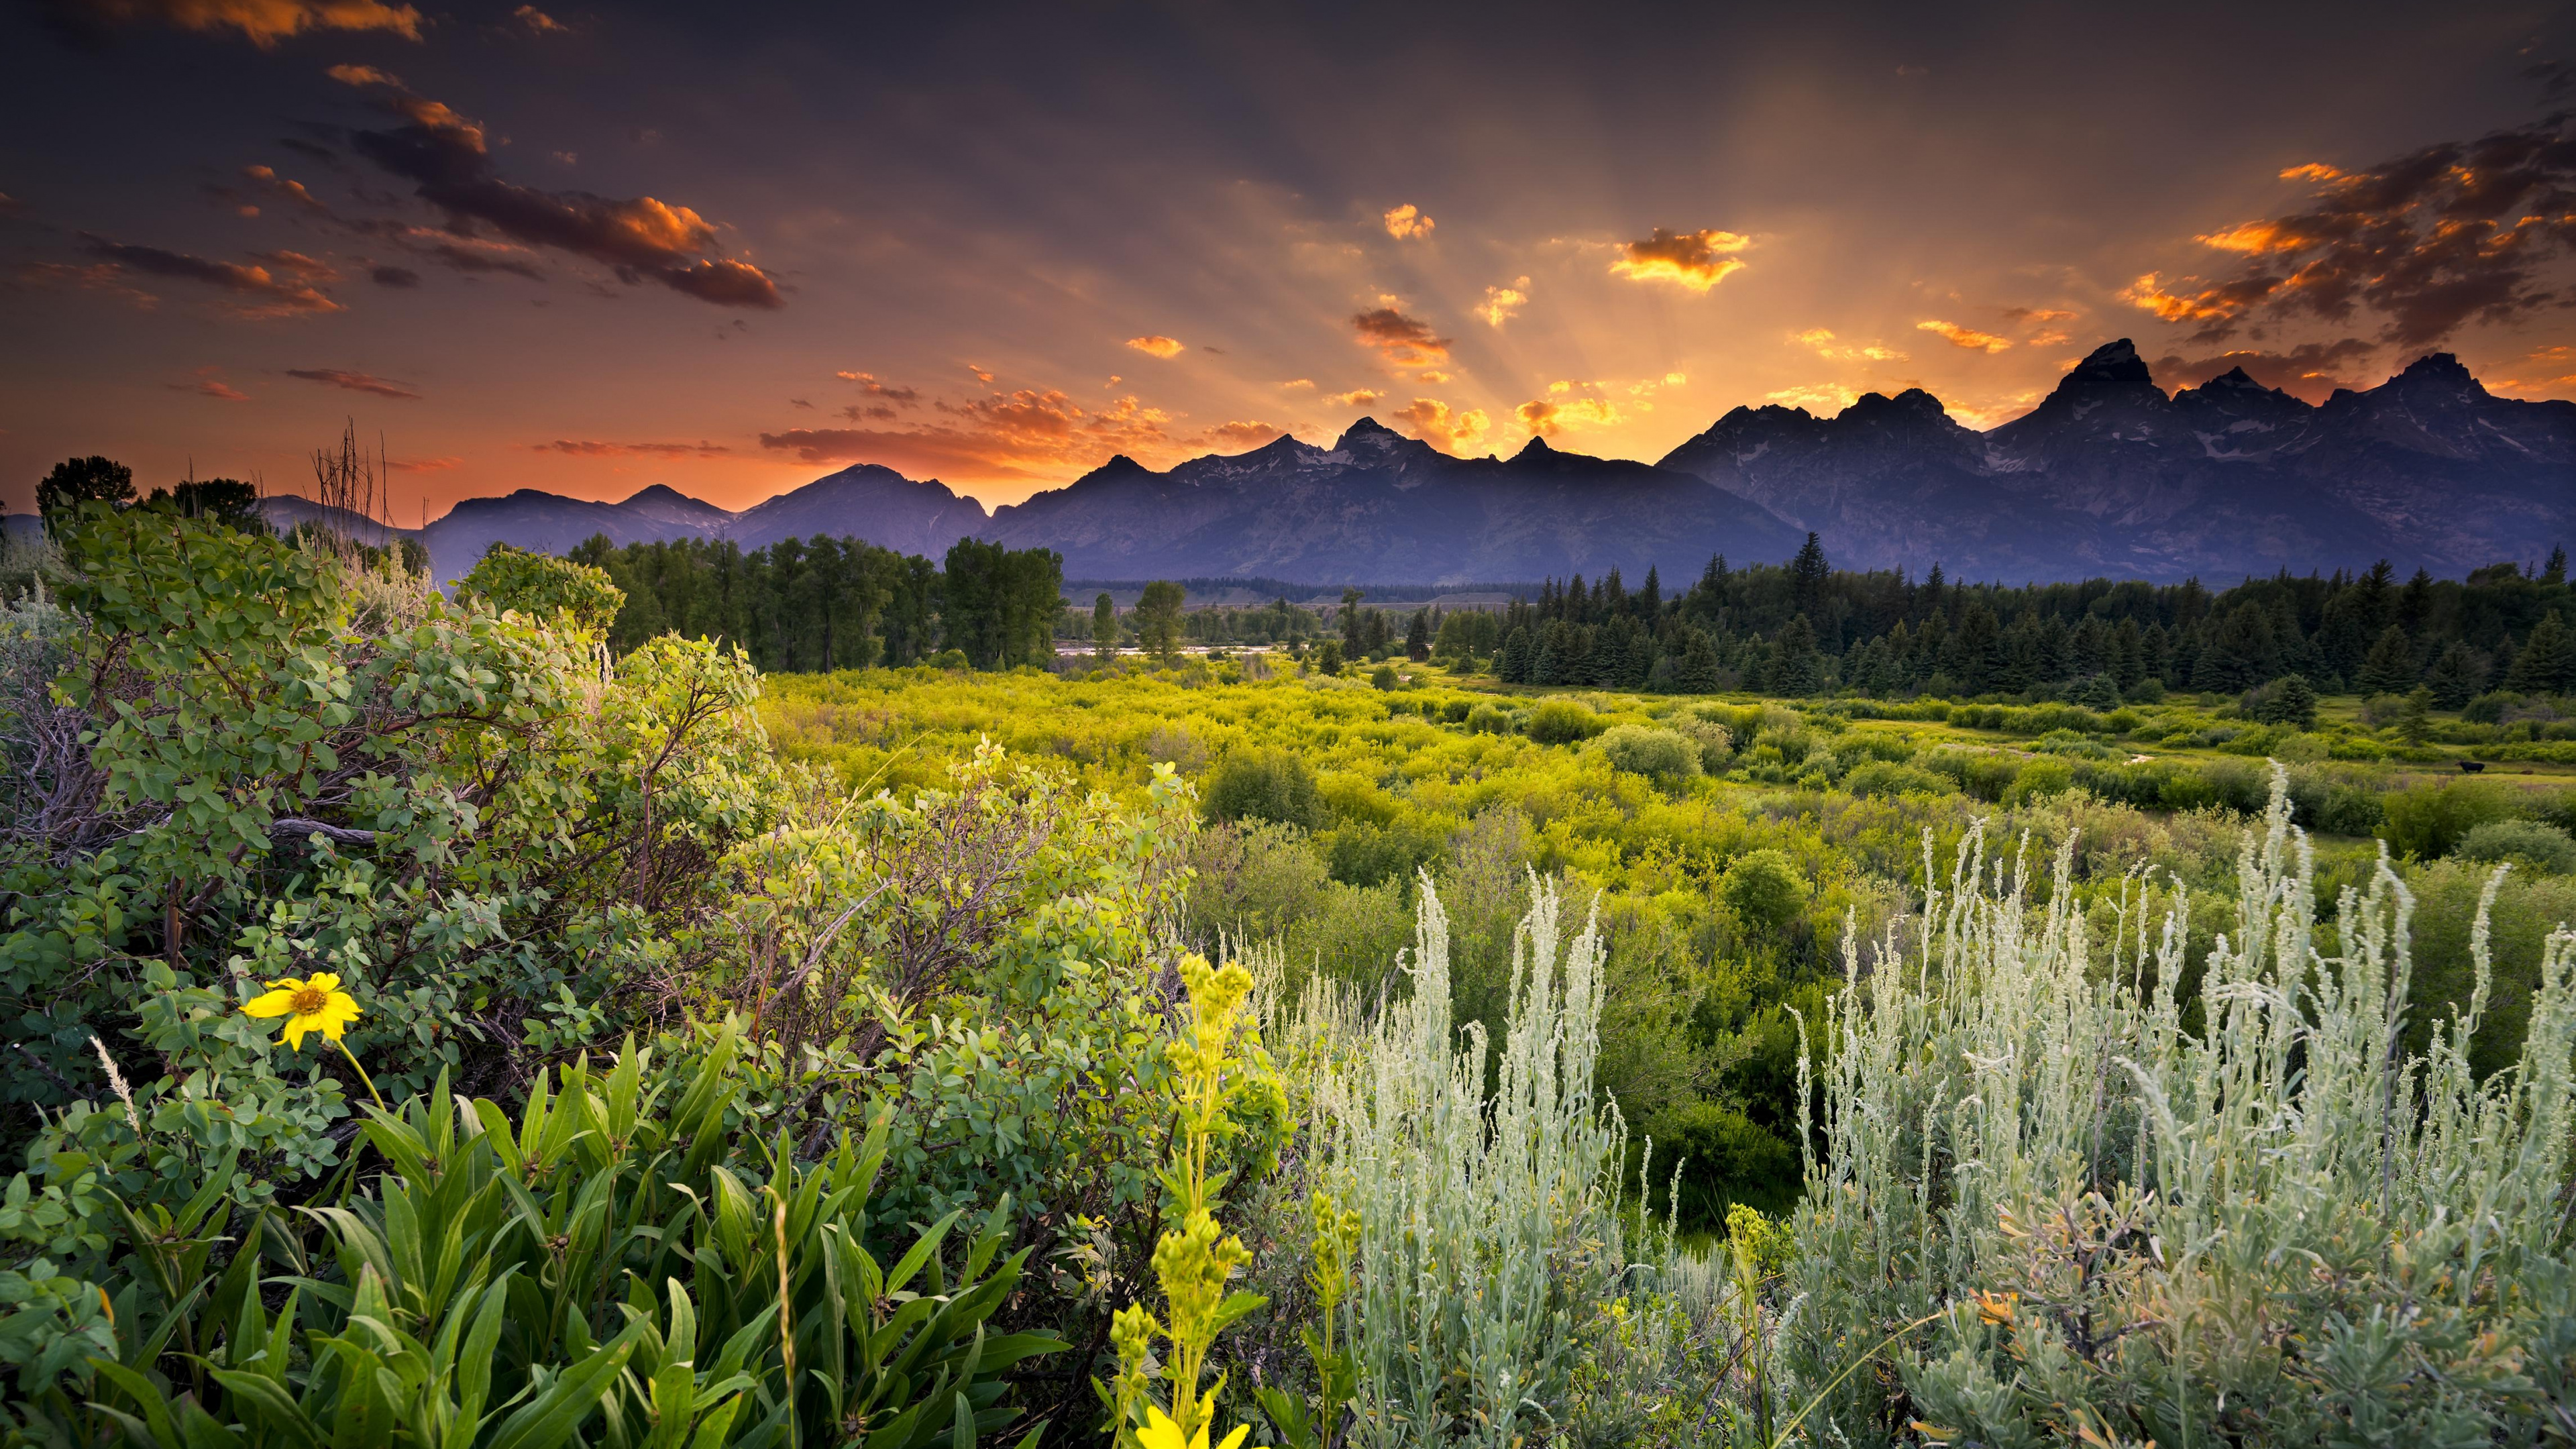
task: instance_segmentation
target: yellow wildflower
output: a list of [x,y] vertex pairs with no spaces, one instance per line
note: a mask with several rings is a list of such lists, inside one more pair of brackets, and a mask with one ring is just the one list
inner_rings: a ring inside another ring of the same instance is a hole
[[349,1023],[361,1014],[353,996],[339,989],[340,977],[330,973],[319,973],[302,980],[291,978],[269,982],[269,991],[244,1005],[244,1013],[256,1018],[288,1017],[284,1034],[290,1049],[300,1050],[305,1033],[318,1030],[333,1043],[340,1042]]

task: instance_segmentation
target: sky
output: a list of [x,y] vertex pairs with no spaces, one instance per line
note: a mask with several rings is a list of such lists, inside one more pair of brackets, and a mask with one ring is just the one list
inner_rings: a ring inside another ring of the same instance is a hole
[[1000,504],[1067,482],[1121,452],[1155,468],[1292,434],[1325,443],[1365,415],[1461,455],[1516,451],[1535,435],[1570,451],[1653,460],[1739,404],[1837,412],[1862,392],[1925,387],[1972,428],[2017,417],[2094,345],[2128,336],[2172,388],[2235,366],[2313,401],[2447,349],[2500,395],[2576,399],[2576,5],[1764,6],[1104,4],[789,7],[358,0],[37,0],[0,17],[0,507],[25,512],[46,469],[71,454],[119,458],[146,488],[194,475],[310,491],[313,453],[349,427],[381,453],[393,522],[524,487],[611,501],[658,483],[733,509],[864,461]]

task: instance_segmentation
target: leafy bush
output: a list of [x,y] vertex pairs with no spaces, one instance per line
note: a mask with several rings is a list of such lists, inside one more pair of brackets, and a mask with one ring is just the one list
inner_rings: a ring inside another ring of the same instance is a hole
[[1513,732],[1513,718],[1508,712],[1490,703],[1477,703],[1467,712],[1464,722],[1468,731],[1477,734],[1508,734]]
[[1444,854],[1448,843],[1445,834],[1431,829],[1416,820],[1402,818],[1385,825],[1357,820],[1333,830],[1326,853],[1332,879],[1356,886],[1374,886],[1392,882],[1409,886],[1415,873]]
[[428,1425],[456,1443],[555,1444],[653,1426],[655,1443],[831,1442],[852,1419],[872,1425],[871,1443],[956,1449],[1021,1419],[1002,1376],[1017,1362],[1067,1347],[1048,1333],[988,1334],[984,1325],[1013,1294],[1029,1250],[1001,1259],[1006,1213],[993,1214],[962,1256],[942,1257],[959,1212],[910,1235],[871,1220],[870,1192],[886,1153],[887,1118],[810,1165],[752,1144],[748,1171],[732,1157],[733,1033],[719,1029],[691,1070],[630,1046],[604,1074],[578,1062],[536,1082],[518,1115],[437,1089],[369,1118],[362,1131],[389,1171],[300,1216],[266,1209],[227,1215],[215,1181],[177,1213],[125,1218],[131,1274],[90,1290],[122,1308],[76,1370],[48,1378],[41,1358],[19,1374],[21,1427],[38,1439],[91,1443],[120,1430],[138,1442],[185,1443],[388,1443]]
[[1807,886],[1794,864],[1777,849],[1760,849],[1741,855],[1729,864],[1721,881],[1720,896],[1740,921],[1755,932],[1776,932],[1798,917],[1806,898]]
[[1843,788],[1854,796],[1864,798],[1890,798],[1909,793],[1941,794],[1951,792],[1955,787],[1949,779],[1912,765],[1885,761],[1870,761],[1852,770],[1842,781]]
[[2389,792],[2380,797],[2384,819],[2378,835],[2399,855],[2428,860],[2449,854],[2475,827],[2506,818],[2511,812],[2511,802],[2502,787],[2485,781],[2454,781]]
[[2576,873],[2576,839],[2558,827],[2531,820],[2505,819],[2485,822],[2468,829],[2452,853],[2465,860],[2494,863],[2512,861],[2550,874]]
[[1539,703],[1530,713],[1525,730],[1529,738],[1541,744],[1554,745],[1575,743],[1589,738],[1607,726],[1591,709],[1575,701],[1559,698],[1549,698]]
[[1263,821],[1312,829],[1324,824],[1324,808],[1313,773],[1302,757],[1286,751],[1230,751],[1209,775],[1201,792],[1206,818],[1218,822]]
[[1702,774],[1701,745],[1677,730],[1626,724],[1611,727],[1600,736],[1595,746],[1618,770],[1672,781]]

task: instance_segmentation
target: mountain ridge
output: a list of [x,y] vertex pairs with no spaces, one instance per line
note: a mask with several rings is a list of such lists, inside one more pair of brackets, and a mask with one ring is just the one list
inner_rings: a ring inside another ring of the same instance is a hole
[[[1320,586],[1401,578],[1438,583],[1622,571],[1692,577],[1714,552],[1745,562],[1783,558],[1813,529],[1837,564],[2017,582],[2107,576],[2165,581],[2392,563],[2448,575],[2540,553],[2576,530],[2576,403],[2496,398],[2451,353],[2427,353],[2375,388],[2339,390],[2313,406],[2235,369],[2168,394],[2127,338],[2089,353],[2028,413],[1982,432],[1961,425],[1923,388],[1863,395],[1831,417],[1781,405],[1738,406],[1655,462],[1589,457],[1533,436],[1510,456],[1454,457],[1363,416],[1326,446],[1286,435],[1240,454],[1205,454],[1157,472],[1120,453],[1070,483],[992,511],[935,479],[916,481],[882,465],[857,463],[735,513],[656,483],[615,504],[526,490],[465,501],[423,529],[387,531],[422,540],[442,582],[462,574],[492,541],[558,553],[598,533],[618,544],[700,538],[752,549],[822,533],[936,557],[963,536],[1060,553],[1069,577],[1308,577]],[[281,524],[309,517],[317,505],[285,496],[264,505]]]

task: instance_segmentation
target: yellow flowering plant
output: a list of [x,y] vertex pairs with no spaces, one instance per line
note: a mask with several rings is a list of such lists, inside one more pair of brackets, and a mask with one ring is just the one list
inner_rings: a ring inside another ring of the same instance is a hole
[[[1239,1099],[1259,1093],[1275,1104],[1280,1088],[1245,1007],[1254,981],[1239,963],[1216,968],[1194,953],[1179,963],[1189,1006],[1181,1034],[1165,1047],[1176,1113],[1173,1156],[1160,1175],[1179,1222],[1162,1234],[1151,1260],[1165,1303],[1161,1321],[1141,1302],[1121,1310],[1112,1321],[1112,1339],[1120,1359],[1116,1379],[1100,1390],[1112,1406],[1120,1449],[1212,1449],[1235,1449],[1250,1431],[1244,1424],[1213,1442],[1216,1402],[1224,1377],[1200,1391],[1209,1352],[1224,1329],[1267,1302],[1263,1295],[1226,1291],[1226,1282],[1247,1263],[1249,1252],[1213,1215],[1228,1175],[1213,1166],[1216,1145],[1241,1130],[1231,1111]],[[1158,1338],[1170,1349],[1157,1371],[1151,1356]],[[1154,1402],[1154,1379],[1166,1383],[1165,1403]]]
[[369,1076],[343,1040],[347,1027],[363,1013],[352,995],[341,989],[341,977],[324,971],[304,978],[287,978],[271,981],[266,992],[243,1005],[243,1014],[260,1019],[285,1018],[284,1037],[290,1050],[300,1051],[306,1034],[316,1032],[341,1050],[380,1107],[384,1105]]

